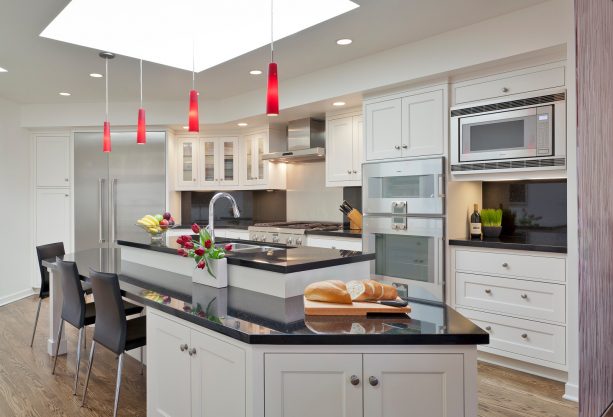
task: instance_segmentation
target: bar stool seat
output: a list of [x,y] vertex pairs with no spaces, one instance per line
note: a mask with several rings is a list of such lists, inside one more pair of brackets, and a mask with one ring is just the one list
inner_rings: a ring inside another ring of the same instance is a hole
[[125,351],[127,351],[141,347],[146,345],[146,317],[142,316],[134,319],[127,320],[126,337],[126,342]]
[[[84,325],[86,326],[90,325],[95,324],[96,315],[96,311],[95,302],[85,303],[85,314]],[[126,314],[127,315],[141,314],[143,307],[136,305],[124,300],[123,303]]]

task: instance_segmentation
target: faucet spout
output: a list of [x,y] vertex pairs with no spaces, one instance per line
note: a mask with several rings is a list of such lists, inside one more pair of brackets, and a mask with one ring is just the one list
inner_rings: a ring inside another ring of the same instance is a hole
[[209,216],[207,228],[213,242],[215,241],[214,230],[214,210],[215,202],[221,198],[226,198],[231,202],[233,214],[235,218],[240,217],[240,212],[236,201],[233,196],[228,193],[224,192],[217,193],[211,198],[209,206]]

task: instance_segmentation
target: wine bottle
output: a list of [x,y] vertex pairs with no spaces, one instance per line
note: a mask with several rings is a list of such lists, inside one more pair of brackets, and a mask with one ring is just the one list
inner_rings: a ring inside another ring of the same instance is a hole
[[474,210],[470,217],[470,239],[481,239],[481,218],[478,209],[478,204],[474,203]]

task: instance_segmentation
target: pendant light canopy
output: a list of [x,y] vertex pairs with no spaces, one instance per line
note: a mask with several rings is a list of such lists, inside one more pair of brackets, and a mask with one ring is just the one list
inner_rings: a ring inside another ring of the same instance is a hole
[[195,88],[195,42],[193,42],[192,67],[192,88],[190,91],[189,100],[188,129],[189,132],[199,132],[199,122],[198,99],[198,92]]
[[142,58],[140,61],[140,107],[138,113],[137,136],[137,144],[146,144],[146,131],[145,110],[143,107],[143,94],[142,73],[143,75],[142,66]]
[[111,140],[108,104],[108,85],[109,81],[108,62],[109,59],[113,59],[115,55],[109,52],[102,52],[98,55],[105,60],[105,120],[103,126],[103,153],[111,153]]
[[277,68],[277,64],[274,60],[274,49],[273,26],[273,0],[271,0],[271,61],[268,68],[268,81],[266,103],[266,111],[268,116],[278,116],[279,112],[278,78]]

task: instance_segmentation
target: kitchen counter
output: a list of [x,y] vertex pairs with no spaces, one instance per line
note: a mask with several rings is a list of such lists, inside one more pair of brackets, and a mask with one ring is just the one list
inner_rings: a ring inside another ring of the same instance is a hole
[[[235,265],[286,274],[354,263],[375,260],[375,254],[344,250],[312,247],[288,247],[283,245],[271,244],[264,245],[281,248],[275,251],[251,253],[227,252],[228,265]],[[176,242],[176,238],[168,238],[164,246],[152,245],[147,236],[139,241],[118,241],[119,245],[171,254],[176,256],[179,246]],[[262,243],[233,239],[217,238],[216,243],[238,242],[262,245]]]
[[[413,312],[408,315],[356,317],[332,317],[304,316],[303,297],[299,296],[285,299],[233,287],[218,289],[195,283],[185,276],[138,264],[126,262],[104,262],[109,259],[121,259],[120,250],[94,249],[65,255],[63,259],[76,262],[81,275],[87,279],[91,269],[118,273],[122,290],[126,298],[242,342],[250,344],[295,345],[299,344],[348,345],[462,345],[489,343],[489,335],[449,306],[435,306],[411,302]],[[43,261],[44,266],[53,269],[55,258]]]
[[449,244],[457,246],[479,247],[499,249],[519,250],[558,253],[567,253],[567,237],[565,232],[531,231],[523,231],[511,236],[506,236],[502,235],[498,238],[468,239],[470,238],[456,239],[449,239]]

